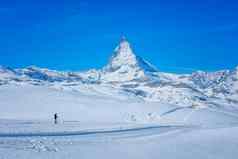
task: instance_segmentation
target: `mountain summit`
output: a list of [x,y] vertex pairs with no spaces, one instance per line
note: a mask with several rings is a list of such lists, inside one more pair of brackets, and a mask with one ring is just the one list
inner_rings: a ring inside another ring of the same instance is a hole
[[157,72],[157,69],[147,61],[140,57],[135,55],[129,43],[124,36],[122,38],[119,44],[115,49],[113,54],[108,64],[103,68],[104,76],[107,80],[112,81],[116,80],[117,81],[129,81],[139,79],[144,79],[146,78],[146,74],[150,74],[154,72]]

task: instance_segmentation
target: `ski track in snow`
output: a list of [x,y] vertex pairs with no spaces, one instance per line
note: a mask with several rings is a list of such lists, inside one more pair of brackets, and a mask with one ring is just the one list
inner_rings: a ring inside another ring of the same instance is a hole
[[89,135],[93,135],[102,134],[107,135],[119,133],[130,134],[145,132],[150,132],[155,130],[160,131],[164,129],[172,129],[191,128],[191,126],[150,126],[146,127],[147,126],[143,127],[129,128],[124,129],[126,128],[111,130],[106,130],[84,131],[80,131],[62,132],[50,132],[32,133],[0,133],[0,138],[4,138],[5,137],[9,138],[22,137],[52,137],[69,136],[76,136]]
[[[85,132],[81,131],[77,132],[58,132],[50,133],[28,134],[17,133],[13,134],[0,134],[0,158],[3,156],[8,159],[15,158],[14,151],[19,153],[18,157],[23,158],[30,156],[34,158],[52,158],[64,158],[68,151],[69,158],[84,158],[83,155],[90,156],[85,158],[95,158],[103,156],[110,159],[113,155],[113,148],[108,145],[112,145],[115,147],[119,146],[120,150],[115,152],[120,156],[115,156],[115,158],[120,158],[124,155],[121,151],[127,149],[128,144],[130,148],[129,152],[133,150],[132,145],[136,146],[138,144],[138,148],[143,152],[137,152],[144,155],[143,151],[148,152],[150,151],[147,148],[144,150],[141,144],[148,144],[153,146],[154,143],[161,148],[157,151],[164,153],[171,158],[175,157],[174,155],[170,155],[159,146],[161,144],[168,148],[169,142],[175,144],[178,139],[178,145],[190,141],[190,136],[192,141],[196,143],[196,139],[192,138],[198,134],[208,133],[209,135],[213,134],[208,132],[220,131],[222,132],[233,127],[234,127],[235,131],[238,127],[237,125],[226,125],[218,129],[214,127],[206,128],[199,126],[186,125],[176,126],[158,126],[160,125],[148,126],[144,125],[139,127],[130,127],[121,129],[117,129],[99,130],[92,130]],[[99,156],[95,155],[91,156],[90,153],[94,154],[94,153],[98,154],[98,150],[104,149],[99,147],[106,146],[105,150],[109,148],[108,156],[106,154]],[[216,158],[216,156],[209,153],[214,150],[206,151],[202,150],[201,145],[197,145],[198,150],[201,150],[206,157]],[[175,155],[186,154],[186,151],[182,151]],[[153,150],[153,154],[157,154],[155,156],[160,156],[158,152]],[[146,158],[145,156],[141,156],[142,159]],[[184,142],[180,141],[180,140],[184,138]],[[168,140],[168,145],[164,142]],[[69,153],[73,150],[74,154]],[[171,149],[175,146],[171,145]],[[96,152],[94,152],[94,148],[96,148]],[[85,148],[87,152],[83,152]],[[128,156],[124,158],[132,158]],[[7,154],[1,152],[11,153]],[[209,139],[206,139],[208,143]],[[224,156],[218,157],[223,158]],[[154,158],[158,157],[151,157]]]
[[122,129],[106,130],[86,131],[70,132],[56,132],[52,133],[48,132],[42,133],[13,133],[15,134],[10,133],[0,134],[0,149],[13,149],[22,150],[27,151],[25,150],[30,150],[38,152],[55,152],[59,151],[61,146],[74,145],[84,142],[91,143],[118,141],[129,140],[140,139],[144,140],[150,137],[157,137],[169,135],[183,132],[188,131],[194,129],[194,127],[182,126],[143,126],[145,127],[126,128]]

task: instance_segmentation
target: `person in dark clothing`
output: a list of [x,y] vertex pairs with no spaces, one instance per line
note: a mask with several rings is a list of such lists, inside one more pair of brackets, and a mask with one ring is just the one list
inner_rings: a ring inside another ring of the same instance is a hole
[[57,124],[58,122],[58,114],[56,112],[54,115],[54,124]]

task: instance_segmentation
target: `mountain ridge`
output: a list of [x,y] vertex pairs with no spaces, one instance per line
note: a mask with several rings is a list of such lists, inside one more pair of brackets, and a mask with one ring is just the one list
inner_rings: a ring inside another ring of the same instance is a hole
[[191,74],[183,74],[165,73],[158,71],[158,69],[148,62],[134,53],[128,41],[123,37],[118,46],[114,51],[109,63],[101,69],[92,69],[83,72],[63,71],[50,70],[46,68],[41,68],[34,66],[21,69],[12,69],[8,67],[0,66],[0,85],[15,84],[22,84],[45,85],[52,87],[52,86],[56,85],[63,89],[69,89],[81,91],[78,87],[81,85],[93,86],[103,86],[112,88],[118,90],[118,92],[126,92],[147,101],[155,101],[166,102],[179,105],[195,105],[202,106],[211,103],[224,101],[229,105],[238,104],[238,66],[232,70],[224,70],[213,72],[196,71]]

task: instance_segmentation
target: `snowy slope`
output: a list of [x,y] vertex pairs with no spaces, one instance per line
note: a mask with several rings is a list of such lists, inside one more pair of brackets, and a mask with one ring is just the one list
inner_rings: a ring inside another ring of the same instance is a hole
[[[141,159],[156,159],[160,158],[169,159],[179,158],[188,159],[227,159],[225,158],[236,159],[238,154],[237,151],[238,138],[237,136],[238,130],[237,126],[232,125],[223,127],[205,129],[200,127],[192,127],[160,126],[137,128],[136,127],[127,129],[123,128],[119,129],[85,130],[83,128],[71,135],[66,132],[64,133],[54,133],[55,136],[39,133],[44,136],[34,136],[29,135],[24,137],[18,136],[5,137],[1,136],[0,149],[0,154],[3,159],[11,159],[15,158],[22,159],[29,158],[36,159],[40,158],[59,159],[69,158],[74,159],[80,158],[87,159],[101,158],[110,159],[112,158],[119,159],[123,158],[128,159],[134,158]],[[52,125],[48,125],[48,129],[52,129]],[[16,128],[21,125],[16,126]]]
[[175,124],[180,124],[189,123],[193,125],[208,124],[210,123],[215,124],[230,123],[238,121],[238,115],[235,115],[238,110],[234,109],[232,112],[221,108],[196,108],[196,109],[190,106],[179,106],[156,102],[146,102],[133,96],[131,97],[126,94],[121,93],[121,96],[116,96],[119,92],[114,92],[113,88],[103,87],[99,88],[102,90],[105,89],[106,93],[111,92],[111,94],[107,94],[103,92],[90,93],[98,86],[92,87],[90,86],[86,87],[83,83],[81,87],[82,91],[83,92],[64,89],[58,89],[57,87],[21,85],[4,86],[0,87],[0,103],[2,111],[0,113],[1,119],[42,120],[50,121],[54,112],[58,112],[61,117],[61,121],[65,120],[96,123],[146,123]]
[[[238,131],[237,124],[238,122],[237,109],[230,111],[222,108],[210,107],[200,108],[184,107],[158,102],[150,102],[142,100],[136,96],[130,96],[124,92],[118,93],[116,89],[96,84],[77,83],[78,89],[73,90],[68,86],[62,87],[61,81],[58,85],[33,85],[29,83],[19,84],[9,84],[0,86],[0,104],[1,108],[0,115],[0,158],[9,159],[17,158],[21,159],[30,158],[34,159],[41,158],[59,159],[62,158],[70,158],[74,159],[79,158],[91,159],[98,158],[129,158],[154,159],[161,158],[172,159],[176,157],[187,159],[193,158],[198,159],[202,158],[209,159],[224,159],[222,158],[236,159],[237,153],[237,135]],[[58,125],[54,125],[52,117],[54,112],[58,112],[60,117],[60,121]]]
[[[191,74],[183,75],[159,72],[152,64],[135,55],[128,42],[124,37],[107,65],[98,71],[94,69],[84,72],[65,72],[40,68],[33,66],[21,69],[13,69],[6,67],[0,67],[0,158],[8,159],[43,158],[57,159],[64,158],[119,158],[130,158],[153,159],[164,158],[168,159],[181,158],[188,159],[192,158],[197,159],[203,158],[208,159],[237,159],[238,107],[238,69],[213,72],[198,71]],[[52,116],[56,111],[59,115],[59,124],[54,126]]]

